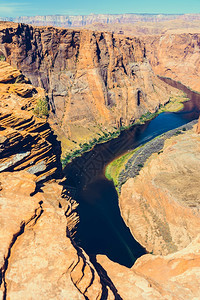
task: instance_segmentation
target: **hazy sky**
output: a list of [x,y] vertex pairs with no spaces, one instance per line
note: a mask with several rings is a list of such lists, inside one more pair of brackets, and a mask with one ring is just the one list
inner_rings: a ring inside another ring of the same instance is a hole
[[30,15],[42,15],[65,14],[75,15],[97,13],[95,14],[103,13],[101,14],[112,13],[114,14],[119,13],[186,13],[200,13],[200,0],[165,0],[167,1],[159,0],[117,0],[99,0],[101,1],[93,0],[47,0],[20,0],[16,1],[10,0],[0,0],[0,17],[10,17]]

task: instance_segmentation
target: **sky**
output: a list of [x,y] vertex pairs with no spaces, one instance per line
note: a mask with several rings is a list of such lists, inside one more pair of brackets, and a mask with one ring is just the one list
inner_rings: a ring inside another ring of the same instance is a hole
[[168,0],[164,1],[160,0],[117,0],[76,0],[72,1],[64,0],[20,0],[16,1],[12,0],[0,0],[0,17],[34,16],[35,15],[53,15],[57,14],[64,15],[87,15],[92,13],[99,14],[110,14],[133,13],[160,13],[173,14],[196,13],[200,13],[200,0]]

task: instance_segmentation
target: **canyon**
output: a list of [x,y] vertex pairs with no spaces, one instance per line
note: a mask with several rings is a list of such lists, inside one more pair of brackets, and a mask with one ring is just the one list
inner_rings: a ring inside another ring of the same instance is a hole
[[[0,26],[0,106],[0,204],[1,211],[0,248],[0,299],[7,299],[95,299],[192,299],[199,297],[200,263],[199,242],[199,172],[200,120],[191,130],[184,130],[166,139],[162,150],[150,156],[136,177],[128,179],[122,186],[119,198],[120,211],[127,226],[137,241],[143,246],[147,253],[137,259],[134,265],[129,268],[111,260],[104,255],[89,256],[76,242],[75,235],[80,221],[77,209],[79,205],[66,184],[65,171],[61,165],[61,156],[80,147],[79,143],[85,143],[104,134],[131,125],[147,112],[153,113],[170,100],[177,97],[183,97],[183,93],[160,79],[154,74],[171,77],[198,91],[198,35],[178,35],[162,37],[129,38],[110,33],[85,30],[69,30],[50,27],[35,27],[28,25],[2,22]],[[48,112],[43,110],[40,105],[48,103]],[[168,63],[171,67],[171,71],[165,71]],[[188,64],[183,66],[183,55]]]
[[47,91],[51,110],[49,121],[62,144],[63,153],[66,154],[73,150],[80,148],[79,144],[89,143],[108,133],[111,135],[118,127],[131,125],[135,120],[148,111],[155,112],[160,106],[169,101],[170,97],[176,96],[179,92],[158,79],[146,58],[146,50],[142,41],[136,38],[114,36],[109,33],[80,30],[69,30],[50,27],[33,27],[28,25],[3,23],[0,33],[0,51],[12,66],[21,70],[31,81],[33,85],[41,87]]

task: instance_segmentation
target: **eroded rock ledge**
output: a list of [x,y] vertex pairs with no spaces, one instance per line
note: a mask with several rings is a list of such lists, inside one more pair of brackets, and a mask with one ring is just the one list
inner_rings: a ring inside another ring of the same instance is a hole
[[36,176],[24,171],[12,173],[0,173],[1,191],[1,200],[0,256],[1,284],[0,299],[86,299],[101,299],[102,288],[99,277],[83,250],[81,256],[74,247],[69,239],[66,235],[66,227],[70,225],[70,221],[64,213],[69,210],[68,202],[61,198],[62,186],[55,182],[48,183],[43,186],[40,192],[33,196],[29,196],[34,193],[36,185]]
[[0,62],[0,172],[7,171],[11,172],[15,171],[26,170],[31,174],[37,175],[37,182],[53,178],[58,178],[61,174],[61,167],[60,158],[61,150],[60,145],[55,136],[45,116],[43,118],[39,118],[34,115],[34,109],[37,104],[37,101],[45,97],[45,91],[40,88],[34,88],[22,74],[21,72],[13,68],[7,62]]

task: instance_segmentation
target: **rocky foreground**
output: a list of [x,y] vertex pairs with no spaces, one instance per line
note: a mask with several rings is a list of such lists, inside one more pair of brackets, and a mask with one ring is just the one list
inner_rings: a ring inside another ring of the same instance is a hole
[[[194,299],[200,296],[199,288],[200,272],[200,238],[198,234],[198,208],[197,198],[192,200],[195,207],[190,208],[186,203],[182,203],[179,198],[173,200],[168,192],[172,193],[174,184],[169,180],[167,195],[170,197],[166,205],[179,232],[184,232],[186,222],[188,227],[188,236],[190,233],[189,229],[193,226],[193,234],[186,242],[188,246],[177,252],[163,256],[147,254],[137,260],[134,266],[130,269],[112,262],[106,257],[97,255],[97,262],[94,267],[87,255],[71,241],[68,232],[68,228],[73,227],[76,222],[77,217],[74,211],[73,200],[61,198],[62,187],[58,182],[52,181],[44,184],[39,191],[35,193],[37,177],[25,171],[0,173],[1,191],[0,203],[1,207],[0,251],[1,275],[1,299],[125,299]],[[178,172],[180,165],[185,164],[183,152],[188,149],[184,142],[184,137],[180,136],[167,145],[162,155],[170,160],[171,155],[177,155],[173,171]],[[155,226],[151,227],[148,220],[146,227],[144,221],[141,228],[149,228],[152,240],[156,240],[159,229],[155,229],[156,223],[154,219]],[[193,164],[199,153],[198,143],[192,149],[187,159]],[[181,176],[186,179],[185,184],[193,184],[194,177],[191,177],[191,171],[195,170],[191,167],[188,171],[188,175]],[[135,208],[134,196],[130,196],[131,202],[127,205],[131,216],[131,207],[134,203],[134,216],[138,219],[138,212]],[[200,141],[200,136],[191,131],[187,137],[195,143]],[[171,220],[166,218],[163,206],[158,215],[165,220],[167,226],[171,227]],[[150,160],[150,166],[156,165],[155,154]],[[126,189],[131,179],[122,188],[122,197]],[[147,205],[151,206],[152,198],[146,198]],[[138,177],[144,176],[146,166]],[[140,222],[144,216],[144,210],[140,215]],[[129,217],[128,224],[131,228],[131,221]],[[199,187],[197,184],[196,188],[197,196]],[[123,201],[120,200],[122,212]],[[190,224],[187,223],[187,218],[190,218]],[[158,197],[154,197],[154,203]],[[175,183],[179,184],[178,178]],[[126,221],[126,214],[123,212]]]
[[[54,181],[46,183],[42,186],[39,192],[35,193],[37,177],[25,171],[0,173],[1,191],[1,227],[0,232],[1,246],[0,250],[1,276],[1,290],[0,294],[2,299],[120,299],[193,299],[200,296],[199,290],[200,270],[200,238],[198,234],[198,226],[196,222],[198,215],[196,208],[191,208],[177,200],[176,206],[171,200],[166,204],[175,222],[181,232],[185,229],[184,224],[180,223],[179,215],[184,215],[184,219],[187,224],[187,217],[190,217],[190,224],[196,225],[196,230],[186,248],[172,254],[161,256],[148,254],[138,259],[135,265],[130,269],[119,265],[102,256],[97,257],[98,264],[93,265],[83,250],[77,247],[71,242],[70,237],[67,233],[70,226],[74,226],[77,217],[73,210],[73,206],[69,199],[61,198],[62,186]],[[183,151],[186,150],[182,135],[176,141],[174,137],[171,147],[167,146],[162,155],[166,157],[177,154],[177,161],[174,167],[174,172],[179,169]],[[199,154],[199,148],[195,145],[193,149],[192,162]],[[198,142],[200,137],[191,131],[187,136]],[[151,237],[157,237],[157,230],[148,223],[151,233]],[[193,184],[193,178],[189,182],[192,168],[190,168],[189,174],[186,178],[188,184]],[[150,198],[146,198],[146,203],[151,206]],[[150,160],[156,164],[155,154]],[[124,185],[122,192],[126,189],[129,182]],[[167,225],[171,226],[170,220],[165,220]],[[173,188],[169,181],[168,189]],[[194,205],[198,206],[197,202],[193,199]],[[140,213],[140,221],[144,214]],[[131,229],[131,219],[128,223]],[[135,217],[138,211],[134,210]],[[144,221],[142,225],[145,228]],[[131,215],[130,205],[129,210]]]

